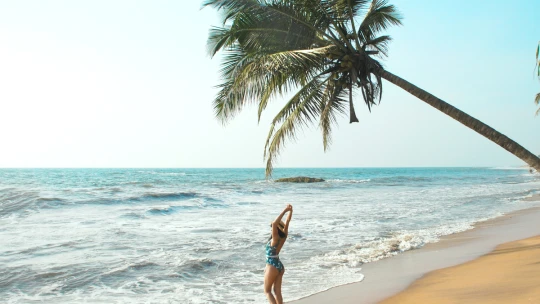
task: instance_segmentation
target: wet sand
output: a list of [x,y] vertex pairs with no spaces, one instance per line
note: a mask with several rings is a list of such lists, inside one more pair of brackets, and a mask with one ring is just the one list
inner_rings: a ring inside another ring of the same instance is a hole
[[[532,237],[540,236],[540,209],[537,204],[540,197],[536,196],[522,203],[530,203],[531,208],[513,212],[498,218],[478,223],[475,228],[464,232],[443,237],[438,243],[428,244],[421,249],[408,251],[391,258],[363,265],[361,272],[365,275],[365,279],[361,282],[336,287],[289,303],[299,304],[340,303],[344,304],[353,303],[378,303],[404,290],[417,280],[434,271],[462,264],[476,259],[493,251],[499,245]],[[407,303],[438,303],[430,301],[414,300]],[[475,277],[477,273],[468,273],[470,277]],[[464,301],[458,301],[440,303],[460,303]],[[489,266],[496,269],[498,264]],[[537,276],[540,277],[540,272],[536,272]],[[517,303],[509,301],[504,303]]]
[[404,291],[380,303],[383,304],[446,303],[540,303],[540,236],[508,243],[498,246],[494,251],[475,260],[456,266],[431,272],[415,282]]

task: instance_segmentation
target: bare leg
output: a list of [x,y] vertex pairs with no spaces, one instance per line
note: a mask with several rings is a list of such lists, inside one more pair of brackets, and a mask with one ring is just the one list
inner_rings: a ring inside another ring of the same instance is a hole
[[272,286],[276,280],[279,274],[279,271],[274,267],[270,265],[266,265],[264,280],[264,292],[268,299],[269,303],[273,304],[277,304],[276,300],[272,294]]
[[283,269],[283,271],[279,273],[274,283],[274,292],[276,300],[276,304],[283,304],[283,299],[281,289],[282,285],[282,281],[284,273],[285,273],[285,269]]

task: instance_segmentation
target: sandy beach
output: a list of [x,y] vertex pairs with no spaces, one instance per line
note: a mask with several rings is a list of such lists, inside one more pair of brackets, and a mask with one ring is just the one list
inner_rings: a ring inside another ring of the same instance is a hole
[[540,303],[540,236],[508,243],[499,246],[493,251],[475,260],[456,266],[432,272],[418,280],[404,291],[380,303],[386,304],[429,303]]
[[[540,217],[540,208],[535,207],[510,213],[494,219],[478,223],[474,229],[444,237],[438,243],[428,244],[420,249],[406,252],[391,258],[363,265],[362,271],[366,276],[362,282],[339,286],[317,294],[292,302],[296,304],[315,303],[490,303],[540,303],[540,225],[537,221]],[[536,196],[525,201],[538,201]]]

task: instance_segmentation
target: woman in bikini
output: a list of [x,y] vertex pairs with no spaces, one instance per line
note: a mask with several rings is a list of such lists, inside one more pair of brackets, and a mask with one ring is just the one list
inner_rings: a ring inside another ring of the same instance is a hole
[[[271,304],[282,304],[283,300],[281,291],[282,281],[285,269],[279,258],[279,253],[283,246],[287,238],[289,224],[292,217],[293,210],[292,205],[289,204],[271,224],[271,236],[266,246],[266,266],[264,280],[264,292]],[[282,218],[288,211],[288,215],[285,223],[282,222]],[[274,296],[272,293],[272,285],[273,286]]]

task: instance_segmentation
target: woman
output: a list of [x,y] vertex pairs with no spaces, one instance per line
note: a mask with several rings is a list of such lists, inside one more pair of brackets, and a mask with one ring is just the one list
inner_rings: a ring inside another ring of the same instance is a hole
[[[271,304],[282,304],[283,300],[281,291],[282,281],[285,269],[279,258],[279,253],[283,246],[288,235],[288,229],[290,221],[292,217],[293,209],[292,205],[289,204],[274,221],[271,225],[271,236],[266,246],[266,265],[264,281],[264,292]],[[289,211],[285,224],[281,221],[283,217]],[[272,285],[275,296],[272,293]]]

